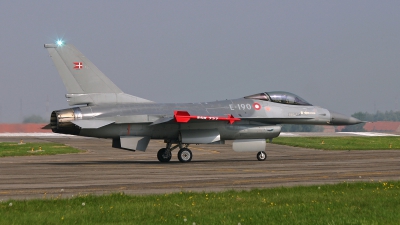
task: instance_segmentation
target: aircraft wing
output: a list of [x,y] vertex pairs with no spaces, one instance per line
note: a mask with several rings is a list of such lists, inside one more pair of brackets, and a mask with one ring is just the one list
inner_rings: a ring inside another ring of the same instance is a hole
[[175,117],[170,116],[168,117],[163,117],[157,120],[150,124],[150,126],[151,126],[155,125],[169,122],[175,119],[173,118]]

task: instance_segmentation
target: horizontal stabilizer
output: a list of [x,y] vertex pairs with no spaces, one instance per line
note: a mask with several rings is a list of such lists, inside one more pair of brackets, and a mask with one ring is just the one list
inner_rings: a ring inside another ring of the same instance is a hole
[[51,124],[47,124],[47,125],[41,128],[42,129],[51,129]]
[[145,152],[151,137],[143,136],[122,136],[119,138],[114,138],[113,140],[112,147],[114,148],[118,148],[127,150],[131,150],[136,151],[136,150]]
[[104,120],[73,120],[75,121],[71,121],[71,122],[80,127],[84,129],[95,129],[100,128],[107,125],[114,123],[114,121]]
[[228,124],[232,124],[236,121],[240,121],[240,119],[238,118],[234,118],[231,114],[227,115],[227,117],[209,116],[190,115],[187,111],[174,111],[174,117],[177,123],[186,123],[190,121],[191,119],[202,120],[221,121],[227,121],[230,123]]

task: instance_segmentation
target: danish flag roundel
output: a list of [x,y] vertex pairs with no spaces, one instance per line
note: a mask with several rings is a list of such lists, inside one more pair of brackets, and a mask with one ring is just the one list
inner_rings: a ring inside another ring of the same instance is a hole
[[260,110],[261,109],[261,105],[259,103],[255,103],[254,102],[253,107],[255,110]]
[[83,63],[81,62],[73,62],[74,66],[73,68],[76,70],[79,70],[83,68]]

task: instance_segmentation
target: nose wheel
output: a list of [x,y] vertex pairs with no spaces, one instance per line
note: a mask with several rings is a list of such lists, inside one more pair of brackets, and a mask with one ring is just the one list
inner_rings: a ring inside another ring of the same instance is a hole
[[263,151],[261,151],[257,153],[257,159],[260,161],[265,161],[267,157],[267,154]]

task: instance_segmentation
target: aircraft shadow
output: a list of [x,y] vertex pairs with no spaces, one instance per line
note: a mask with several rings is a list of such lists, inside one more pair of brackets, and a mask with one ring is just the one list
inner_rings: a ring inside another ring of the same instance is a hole
[[201,164],[208,163],[214,163],[212,164],[224,162],[223,163],[244,162],[258,162],[257,160],[249,159],[217,159],[213,160],[206,160],[192,161],[188,163],[182,163],[178,161],[171,161],[167,163],[162,163],[158,161],[114,161],[116,160],[110,161],[96,161],[74,162],[55,162],[41,163],[39,164],[54,165],[87,165],[94,164],[105,165],[130,164],[134,164],[141,165],[139,164],[154,165],[167,165],[174,164],[187,165],[196,164],[203,163]]

